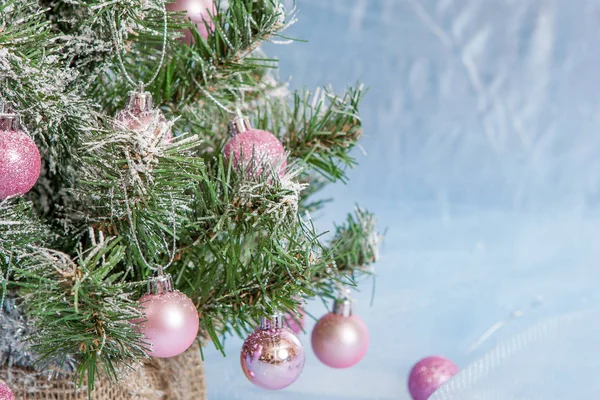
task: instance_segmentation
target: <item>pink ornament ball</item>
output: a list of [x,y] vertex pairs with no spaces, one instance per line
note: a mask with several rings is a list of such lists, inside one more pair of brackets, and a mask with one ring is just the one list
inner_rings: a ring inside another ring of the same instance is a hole
[[24,132],[20,130],[0,130],[0,199],[4,199],[12,196],[20,196],[30,191],[37,181],[39,177],[41,169],[41,157],[38,148],[32,139]]
[[[210,16],[211,15],[215,15],[217,11],[213,0],[176,0],[176,1],[167,5],[168,11],[186,12],[186,18],[190,18],[191,22],[195,23],[199,33],[202,38],[207,39],[210,34],[214,29],[214,24]],[[190,45],[192,42],[192,36],[188,30],[185,30],[183,40]]]
[[148,355],[153,357],[168,358],[181,354],[191,346],[197,337],[199,326],[199,319],[196,307],[188,297],[179,291],[172,291],[167,293],[157,294],[146,294],[140,298],[139,303],[145,315],[144,319],[133,321],[137,326],[138,331],[144,334],[146,342],[151,345]]
[[285,327],[281,328],[257,329],[247,338],[242,347],[240,358],[242,369],[248,380],[258,387],[269,390],[280,390],[286,388],[297,380],[303,369],[305,361],[305,355],[302,343],[294,333]]
[[348,368],[353,366],[359,362],[366,355],[369,345],[369,332],[367,327],[360,317],[354,315],[346,316],[333,313],[328,313],[318,321],[312,332],[312,345],[314,352],[318,359],[326,365],[333,368]]
[[459,368],[451,361],[446,358],[439,356],[431,356],[423,359],[416,364],[412,369],[409,376],[408,388],[413,400],[426,400],[438,389],[459,372]]
[[226,163],[233,157],[233,164],[236,168],[240,167],[240,163],[247,168],[250,177],[254,177],[262,175],[264,165],[275,167],[279,167],[279,176],[283,176],[286,170],[287,164],[285,148],[276,136],[267,131],[255,129],[250,129],[233,136],[226,144],[223,152]]
[[15,398],[13,393],[6,383],[4,381],[0,380],[0,400],[14,400]]

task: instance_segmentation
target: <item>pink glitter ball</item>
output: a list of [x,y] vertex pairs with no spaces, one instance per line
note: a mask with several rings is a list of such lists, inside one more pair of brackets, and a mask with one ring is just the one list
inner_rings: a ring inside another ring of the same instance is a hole
[[279,139],[269,132],[262,130],[254,129],[250,129],[234,136],[227,142],[224,148],[224,156],[227,163],[233,155],[233,161],[235,168],[239,167],[240,162],[247,168],[250,176],[253,177],[260,175],[263,171],[263,166],[268,165],[275,167],[279,166],[279,175],[284,176],[287,165],[285,150]]
[[5,382],[0,380],[0,400],[13,400],[15,399],[14,395],[11,390]]
[[41,157],[38,149],[33,140],[21,130],[12,131],[2,130],[0,133],[0,199],[4,199],[11,196],[23,195],[29,191],[35,184],[39,177],[41,169]]
[[[180,12],[185,11],[187,16],[196,26],[201,37],[207,39],[214,28],[214,24],[210,16],[211,15],[215,15],[217,11],[213,0],[176,0],[176,1],[167,5],[168,10]],[[190,45],[192,42],[192,36],[187,28],[184,32],[184,41]]]
[[346,316],[333,313],[328,313],[320,319],[314,328],[312,334],[312,344],[313,350],[318,359],[326,365],[335,368],[348,368],[353,366],[359,362],[367,353],[370,341],[368,328],[359,316],[354,315]]
[[452,361],[440,356],[431,356],[423,359],[416,364],[412,369],[410,373],[408,385],[411,396],[415,400],[426,400],[438,389],[460,371]]
[[138,330],[145,335],[145,340],[152,345],[148,355],[155,357],[164,358],[172,357],[182,353],[189,348],[197,337],[199,326],[199,319],[196,307],[188,297],[179,291],[173,291],[168,293],[158,294],[147,294],[141,297],[139,302],[147,318],[132,322],[138,325]]

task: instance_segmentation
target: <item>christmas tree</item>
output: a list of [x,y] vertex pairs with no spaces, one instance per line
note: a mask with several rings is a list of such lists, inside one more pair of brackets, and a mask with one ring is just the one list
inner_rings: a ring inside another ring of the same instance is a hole
[[91,391],[98,379],[119,380],[123,371],[146,361],[151,356],[165,357],[181,353],[190,343],[161,343],[151,335],[150,305],[137,301],[145,296],[176,295],[180,307],[194,306],[185,331],[178,334],[221,348],[227,334],[248,335],[263,317],[288,313],[299,317],[304,300],[312,298],[337,299],[341,288],[354,286],[359,277],[371,273],[380,240],[372,213],[358,208],[326,238],[314,228],[309,215],[325,203],[314,196],[327,184],[346,181],[346,170],[356,164],[350,153],[362,133],[358,107],[364,92],[359,85],[338,95],[330,88],[292,92],[277,76],[277,61],[262,53],[262,42],[288,42],[283,32],[296,16],[276,0],[180,1],[168,4],[160,0],[0,0],[0,93],[3,110],[0,122],[0,256],[3,312],[0,327],[0,358],[4,371],[17,368],[53,376],[66,374]]

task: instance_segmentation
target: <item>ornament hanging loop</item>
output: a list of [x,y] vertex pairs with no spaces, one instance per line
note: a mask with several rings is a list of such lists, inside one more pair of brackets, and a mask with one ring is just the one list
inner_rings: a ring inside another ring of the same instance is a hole
[[[173,218],[173,241],[172,246],[173,246],[169,262],[165,266],[159,265],[155,267],[150,264],[145,258],[138,239],[136,233],[133,216],[129,204],[129,198],[127,194],[127,187],[123,185],[125,203],[127,215],[129,222],[132,238],[135,245],[143,262],[148,269],[157,273],[157,278],[166,277],[171,280],[170,275],[164,273],[164,271],[172,265],[175,260],[177,247],[177,233],[176,224],[175,207],[173,198],[171,198],[171,210]],[[172,280],[171,282],[171,288],[172,286]]]
[[155,72],[148,82],[144,84],[141,80],[137,83],[133,80],[127,71],[121,54],[122,44],[118,32],[116,21],[116,16],[114,11],[112,17],[112,34],[116,52],[120,67],[126,80],[133,86],[139,88],[142,94],[144,91],[144,87],[152,84],[158,76],[163,66],[166,54],[168,26],[168,17],[165,2],[162,3],[163,23],[163,37],[160,61]]

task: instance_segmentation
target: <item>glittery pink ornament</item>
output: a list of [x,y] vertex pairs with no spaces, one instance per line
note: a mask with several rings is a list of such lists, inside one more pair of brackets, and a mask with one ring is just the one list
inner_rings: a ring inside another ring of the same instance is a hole
[[305,356],[303,346],[297,336],[288,329],[283,327],[283,317],[275,317],[269,320],[263,319],[260,327],[247,338],[243,345],[240,357],[242,369],[245,375],[253,384],[264,389],[273,390],[279,390],[287,387],[297,380],[303,369],[305,361]]
[[367,327],[363,321],[357,316],[352,314],[350,301],[347,298],[342,300],[337,300],[334,308],[334,312],[327,314],[320,319],[315,326],[312,333],[312,346],[315,354],[320,361],[333,368],[348,368],[353,366],[359,362],[367,353],[369,345],[369,332]]
[[173,135],[170,129],[165,131],[166,119],[159,108],[154,110],[151,93],[145,92],[143,88],[140,88],[135,91],[131,92],[126,107],[122,110],[118,112],[115,118],[116,121],[115,128],[125,127],[127,129],[138,132],[149,132],[154,139],[162,136],[165,143],[171,143]]
[[32,139],[23,131],[18,126],[18,116],[15,114],[0,114],[0,199],[4,199],[9,197],[22,195],[28,192],[35,184],[39,177],[41,169],[41,157],[38,148]]
[[416,364],[411,370],[408,383],[408,387],[413,400],[426,400],[438,389],[460,371],[452,361],[440,356],[431,356],[423,359]]
[[286,313],[285,318],[284,325],[296,334],[300,334],[304,329],[306,313],[303,307],[300,307],[297,309],[298,313]]
[[[167,10],[180,12],[185,11],[187,16],[194,24],[195,22],[199,34],[202,38],[207,39],[209,35],[214,29],[214,24],[211,18],[211,15],[215,15],[217,11],[213,0],[176,0],[176,1],[167,5]],[[192,36],[188,30],[184,30],[184,41],[190,45],[192,42]]]
[[0,400],[13,400],[15,399],[14,395],[11,390],[8,386],[4,381],[0,380]]
[[137,325],[138,331],[144,334],[146,342],[151,345],[148,355],[155,357],[166,358],[175,356],[182,353],[189,348],[197,337],[199,326],[199,319],[196,307],[190,299],[181,292],[172,290],[172,284],[169,276],[160,276],[151,282],[150,293],[146,294],[140,298],[139,303],[146,317],[132,322]]
[[279,139],[269,132],[252,128],[249,123],[248,119],[243,117],[237,117],[230,124],[231,139],[227,142],[224,148],[223,153],[226,163],[232,158],[234,167],[238,168],[240,164],[246,168],[250,177],[255,177],[261,175],[265,166],[275,168],[279,168],[279,177],[285,174],[287,163],[285,150]]

